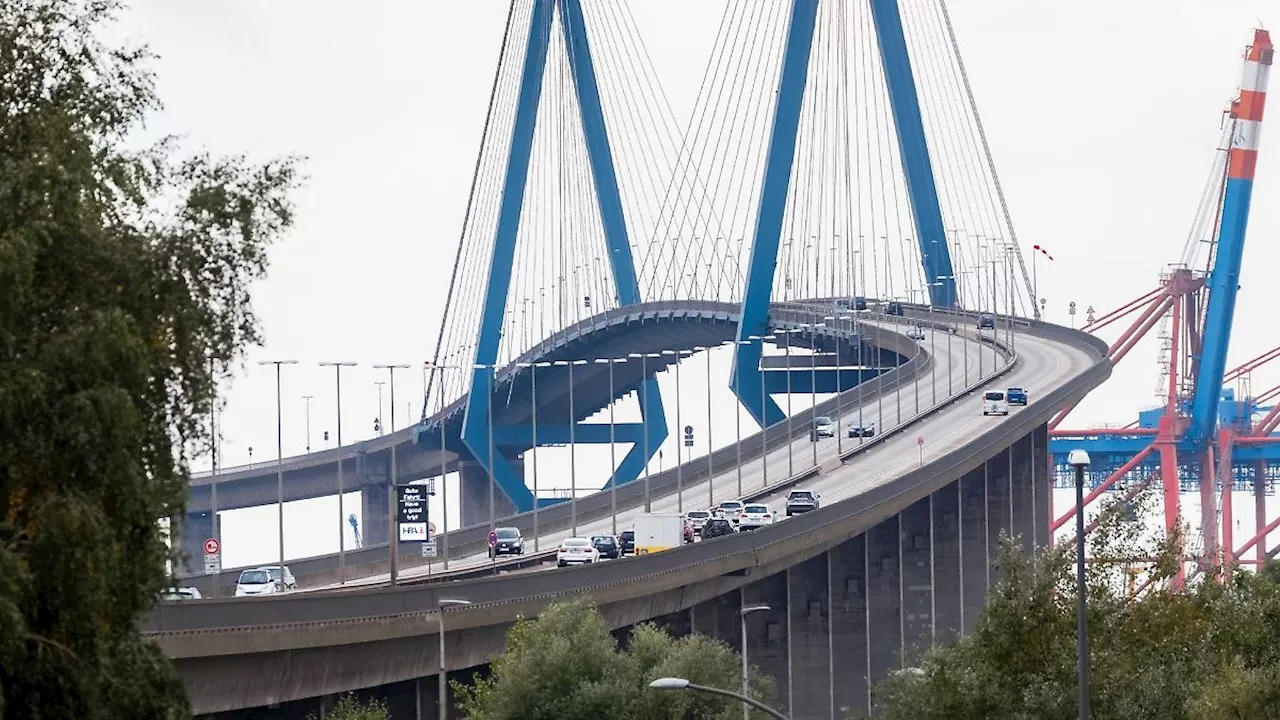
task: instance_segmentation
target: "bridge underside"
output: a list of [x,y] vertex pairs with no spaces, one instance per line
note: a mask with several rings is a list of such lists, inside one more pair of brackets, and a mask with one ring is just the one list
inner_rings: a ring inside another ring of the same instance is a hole
[[[922,494],[907,493],[888,502],[892,514],[858,532],[830,538],[821,546],[796,555],[771,558],[746,572],[732,573],[634,598],[623,592],[597,598],[610,626],[622,633],[639,622],[652,621],[678,634],[697,632],[715,637],[742,651],[737,609],[746,604],[768,603],[772,610],[748,616],[747,649],[750,661],[776,678],[779,706],[793,719],[836,718],[871,708],[873,687],[895,670],[914,665],[929,648],[972,632],[991,584],[999,580],[998,554],[1001,535],[1017,536],[1026,551],[1048,539],[1050,488],[1046,427],[1042,425],[957,478],[936,478]],[[332,647],[319,647],[275,653],[176,660],[198,713],[225,706],[224,698],[281,697],[305,698],[277,704],[270,717],[301,718],[333,705],[335,686],[369,688],[361,693],[387,700],[396,717],[437,718],[434,668],[440,666],[435,644],[419,633],[412,636]],[[450,678],[466,681],[504,648],[508,622],[448,632]],[[263,717],[260,709],[218,712],[221,719]]]

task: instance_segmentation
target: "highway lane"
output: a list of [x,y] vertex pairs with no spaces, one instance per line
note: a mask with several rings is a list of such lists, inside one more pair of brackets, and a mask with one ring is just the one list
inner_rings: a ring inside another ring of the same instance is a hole
[[[878,434],[929,408],[935,395],[940,403],[947,400],[950,388],[957,392],[969,382],[976,382],[980,366],[985,376],[991,373],[995,353],[990,345],[978,342],[967,328],[956,334],[926,331],[922,346],[934,353],[935,363],[916,383],[878,396],[874,379],[865,384],[863,402],[852,399],[837,419],[842,434],[850,424],[876,423]],[[981,433],[986,427],[955,416],[964,409],[954,408],[940,413],[906,436],[893,438],[855,457],[847,466],[884,482],[920,462],[915,441],[917,434],[926,434],[926,459]],[[854,438],[823,439],[814,444],[806,436],[771,452],[764,463],[757,459],[742,468],[742,489],[747,494],[813,467],[831,462],[865,440]],[[1033,393],[1054,387],[1035,382],[1038,378],[1058,378],[1059,384],[1073,373],[1068,369],[1088,367],[1089,356],[1082,351],[1071,351],[1035,337],[1018,336],[1017,351],[1024,356],[1010,379],[994,383],[995,388],[1021,384]],[[682,512],[739,497],[737,469],[714,476],[710,495],[705,481],[691,483],[680,492],[654,498],[651,503],[654,512]],[[825,491],[826,477],[805,483],[803,487],[821,492],[824,504],[848,497],[838,486]],[[482,566],[490,562],[485,552],[450,559],[450,570]],[[611,517],[579,524],[578,535],[607,534],[613,529]],[[347,580],[345,588],[387,583],[387,573]],[[543,534],[536,543],[538,551],[554,548],[568,533]],[[617,531],[628,529],[639,508],[618,513]],[[780,510],[789,489],[760,500]],[[403,569],[401,579],[426,577],[426,566]],[[909,450],[907,462],[885,464],[890,456],[902,455],[904,442]],[[1001,419],[981,417],[978,403],[974,400],[970,412],[990,424]],[[342,586],[334,584],[305,589],[301,592],[333,589]],[[966,431],[958,434],[948,428],[953,420]],[[1065,352],[1075,354],[1074,362],[1063,362],[1060,356]],[[526,537],[527,552],[534,552],[534,537]],[[893,323],[876,323],[895,330]]]

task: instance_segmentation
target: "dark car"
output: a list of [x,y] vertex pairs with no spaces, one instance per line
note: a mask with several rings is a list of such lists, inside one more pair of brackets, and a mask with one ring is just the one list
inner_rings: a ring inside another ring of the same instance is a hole
[[796,490],[791,492],[788,497],[786,503],[786,515],[789,517],[796,514],[800,514],[818,509],[820,496],[810,491],[806,491]]
[[495,529],[496,543],[490,550],[490,558],[500,555],[509,554],[523,555],[523,538],[519,529],[514,527],[500,527]]
[[886,304],[885,309],[885,314],[889,315],[902,316],[904,315],[903,307],[901,303],[896,301],[893,301]]
[[707,540],[724,535],[729,535],[735,532],[734,526],[729,520],[721,518],[713,518],[708,520],[702,529],[702,536],[703,540]]
[[858,311],[863,311],[867,310],[868,306],[866,298],[861,296],[854,297],[854,309]]
[[696,532],[694,526],[687,517],[683,521],[683,534],[684,542],[687,544],[695,542],[695,536]]
[[592,544],[599,552],[601,558],[618,559],[621,555],[621,545],[615,537],[608,535],[602,535],[591,537]]
[[1027,393],[1024,389],[1015,387],[1007,388],[1006,395],[1007,404],[1011,405],[1026,406],[1028,402],[1028,398]]
[[847,437],[852,438],[867,438],[874,437],[876,432],[875,423],[870,423],[864,425],[854,424],[848,425]]
[[635,553],[635,534],[634,530],[626,530],[621,533],[619,541],[620,547],[620,555],[624,556]]

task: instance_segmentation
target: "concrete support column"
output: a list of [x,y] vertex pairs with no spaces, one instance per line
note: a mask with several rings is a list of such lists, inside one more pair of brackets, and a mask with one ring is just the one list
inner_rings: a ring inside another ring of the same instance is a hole
[[1050,538],[1049,526],[1052,519],[1052,475],[1050,467],[1048,427],[1046,423],[1037,427],[1031,434],[1032,444],[1031,478],[1033,490],[1035,541],[1037,547],[1048,547]]
[[998,563],[1001,537],[1012,533],[1012,491],[1007,448],[985,463],[987,500],[988,560],[990,569],[988,585],[998,583],[1000,577]]
[[[475,462],[462,462],[459,471],[461,523],[463,527],[488,524],[490,518],[489,503],[489,495],[495,488],[495,484],[483,466]],[[500,518],[515,514],[515,506],[503,491],[498,490],[494,498],[494,518]],[[519,473],[522,469],[522,462],[517,459],[508,459],[512,466]]]
[[184,567],[188,573],[204,573],[204,551],[203,547],[206,540],[215,536],[214,519],[210,512],[189,513],[176,522],[179,541],[184,557]]
[[839,714],[842,708],[849,708],[853,717],[864,711],[870,713],[870,690],[869,681],[866,546],[866,535],[857,535],[829,551],[832,600],[830,625],[832,642],[831,666],[835,679],[832,685],[833,705]]
[[902,621],[902,586],[900,568],[901,557],[899,516],[895,515],[872,528],[866,534],[868,658],[868,675],[873,688],[902,666],[903,646]]
[[1029,555],[1035,552],[1036,545],[1036,532],[1035,528],[1036,508],[1034,495],[1035,487],[1032,476],[1033,460],[1032,446],[1033,434],[1028,434],[1017,441],[1008,451],[1011,481],[1012,517],[1012,532],[1018,536],[1023,552]]
[[961,561],[961,538],[959,525],[960,509],[959,481],[950,484],[933,494],[931,503],[933,611],[934,627],[933,644],[944,644],[956,640],[962,632]]
[[742,601],[744,605],[766,604],[771,607],[771,611],[754,613],[747,618],[747,661],[762,672],[775,678],[778,706],[784,709],[788,708],[791,695],[788,650],[790,642],[788,608],[787,573],[783,572],[763,578],[744,587],[742,593]]
[[390,511],[388,503],[388,494],[385,484],[371,485],[366,485],[361,488],[361,496],[362,506],[360,532],[363,545],[370,546],[387,543]]
[[899,569],[902,603],[902,642],[903,646],[902,667],[917,666],[922,657],[933,646],[933,581],[931,508],[933,495],[915,503],[899,514],[900,540],[901,544]]
[[961,626],[962,634],[972,633],[985,600],[990,574],[987,484],[985,468],[981,466],[963,476],[959,482],[960,576]]
[[829,623],[830,595],[827,552],[806,560],[789,570],[788,605],[790,633],[791,718],[826,718],[830,716],[833,673],[831,658],[833,650]]

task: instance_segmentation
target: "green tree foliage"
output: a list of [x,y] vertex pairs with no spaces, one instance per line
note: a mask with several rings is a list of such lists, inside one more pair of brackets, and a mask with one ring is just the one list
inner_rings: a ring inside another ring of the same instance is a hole
[[[352,694],[348,694],[341,697],[332,709],[324,715],[324,720],[390,720],[390,714],[384,702],[373,700],[366,702],[360,700]],[[311,715],[310,720],[319,720],[319,715]]]
[[[648,682],[661,677],[684,677],[697,684],[737,691],[741,688],[741,659],[728,645],[700,635],[676,638],[649,624],[634,629],[625,648],[619,647],[597,610],[582,600],[549,606],[537,619],[519,621],[508,634],[506,653],[491,662],[491,677],[477,678],[472,688],[454,682],[463,715],[474,720],[630,720],[656,718],[679,720],[731,720],[742,717],[742,705],[736,701],[693,691],[660,691],[647,688]],[[774,700],[773,682],[753,669],[750,675],[752,697],[768,704]],[[753,710],[752,719],[766,717]]]
[[184,513],[188,459],[208,447],[205,423],[214,401],[211,365],[223,374],[259,336],[248,300],[248,284],[265,273],[266,248],[292,222],[288,194],[297,182],[294,160],[255,166],[240,158],[183,157],[172,140],[139,150],[136,139],[146,116],[159,108],[146,50],[105,45],[105,30],[120,8],[114,0],[5,0],[0,3],[0,717],[79,718],[172,718],[188,714],[183,688],[171,664],[136,632],[136,619],[153,605],[166,580],[167,551],[156,520]]
[[[1165,588],[1162,582],[1176,572],[1181,532],[1168,539],[1144,536],[1139,524],[1125,521],[1125,509],[1115,506],[1106,510],[1089,548],[1096,561],[1087,567],[1092,717],[1102,720],[1203,720],[1280,718],[1280,585],[1276,571],[1227,573],[1226,581],[1199,578],[1179,593]],[[1076,604],[1074,546],[1069,543],[1030,559],[1007,542],[1001,553],[1002,581],[993,591],[973,634],[955,644],[937,649],[926,658],[919,673],[899,673],[877,688],[877,701],[889,720],[1071,719],[1077,712],[1076,647]],[[1129,575],[1137,560],[1156,559],[1136,581]],[[1136,501],[1141,509],[1153,502],[1146,494]],[[1147,579],[1156,581],[1139,593]]]

